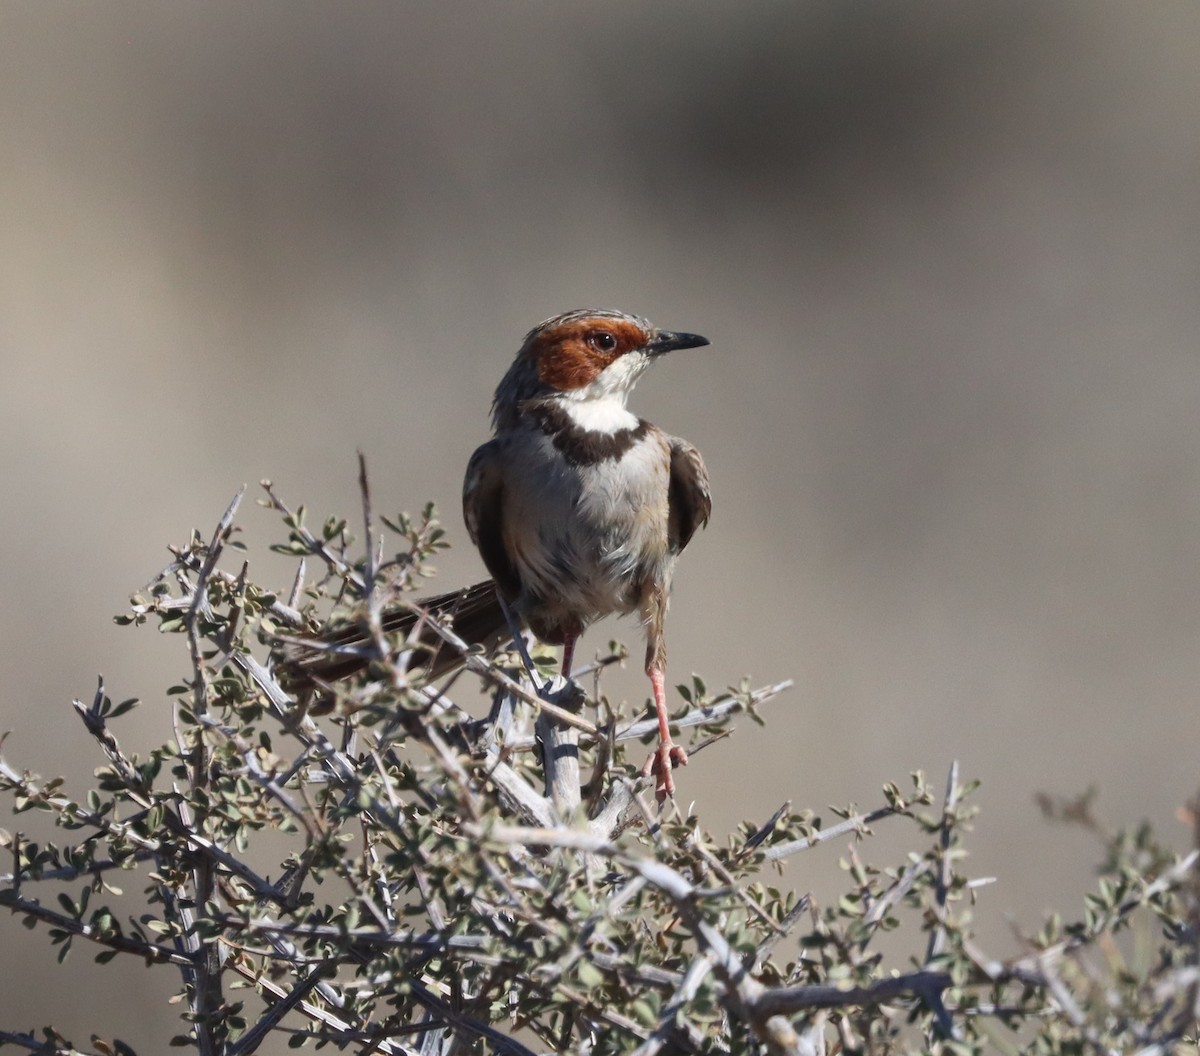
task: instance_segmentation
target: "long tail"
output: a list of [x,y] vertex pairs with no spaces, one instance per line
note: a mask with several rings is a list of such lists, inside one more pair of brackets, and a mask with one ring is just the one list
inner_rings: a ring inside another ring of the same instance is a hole
[[[369,662],[366,649],[371,640],[363,622],[355,622],[315,635],[312,647],[294,643],[276,669],[283,683],[291,693],[315,689],[350,676],[365,668]],[[511,635],[492,580],[487,580],[469,587],[416,601],[418,607],[440,620],[450,622],[455,633],[471,645],[481,645],[490,652]],[[461,655],[432,631],[425,629],[418,633],[417,641],[426,648],[414,650],[410,667],[427,668],[434,679],[461,664]],[[382,624],[385,634],[402,641],[410,637],[422,616],[408,609],[383,614]],[[362,652],[355,652],[355,647],[362,647]]]

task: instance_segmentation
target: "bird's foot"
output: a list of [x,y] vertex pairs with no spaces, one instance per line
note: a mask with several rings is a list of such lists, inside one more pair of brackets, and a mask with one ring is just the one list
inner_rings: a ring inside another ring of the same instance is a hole
[[664,802],[668,797],[673,798],[675,793],[675,783],[673,777],[673,768],[686,766],[688,762],[688,755],[682,747],[668,739],[661,742],[642,767],[642,776],[656,775],[656,800],[660,803]]

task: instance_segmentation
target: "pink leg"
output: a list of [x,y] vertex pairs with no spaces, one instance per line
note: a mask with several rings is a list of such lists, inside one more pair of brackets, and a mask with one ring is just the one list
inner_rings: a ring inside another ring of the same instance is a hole
[[561,674],[564,681],[569,681],[575,646],[578,639],[578,635],[569,635],[564,637],[561,670]]
[[672,772],[673,767],[687,765],[688,757],[684,749],[674,743],[669,728],[669,715],[666,698],[664,672],[652,667],[648,672],[652,687],[659,729],[659,746],[647,761],[642,770],[644,775],[656,774],[656,798],[661,803],[668,797],[674,797],[675,785]]

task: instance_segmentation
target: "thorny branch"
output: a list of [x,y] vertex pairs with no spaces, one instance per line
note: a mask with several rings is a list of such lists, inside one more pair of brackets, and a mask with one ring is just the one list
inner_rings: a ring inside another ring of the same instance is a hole
[[[817,1053],[835,1040],[845,1048],[923,1051],[939,1041],[978,1047],[988,1017],[1036,1031],[1046,1051],[1166,1051],[1197,1033],[1196,853],[1177,859],[1155,843],[1138,844],[1142,872],[1121,866],[1090,900],[1084,921],[1045,929],[1023,956],[1003,963],[982,952],[957,907],[985,884],[962,873],[967,792],[953,764],[936,818],[923,813],[934,799],[920,774],[908,793],[887,784],[880,807],[842,810],[830,824],[788,805],[721,845],[672,805],[657,813],[622,755],[624,745],[655,732],[655,723],[603,711],[601,722],[585,716],[591,701],[572,685],[531,690],[425,612],[427,626],[462,654],[470,678],[432,687],[404,668],[404,644],[386,641],[379,613],[398,591],[417,590],[441,535],[432,516],[379,518],[360,459],[365,555],[355,559],[346,523],[332,519],[316,531],[266,483],[267,505],[283,514],[299,570],[284,598],[219,565],[234,536],[238,494],[207,541],[196,534],[134,603],[128,623],[158,622],[185,637],[191,673],[175,695],[175,739],[142,760],[122,749],[112,724],[133,702],[113,706],[101,681],[90,704],[73,704],[106,763],[83,803],[0,759],[0,783],[21,810],[40,809],[80,839],[64,847],[0,833],[13,865],[0,879],[0,906],[45,928],[64,953],[75,939],[93,944],[101,959],[130,955],[183,970],[189,1044],[202,1053],[249,1056],[272,1035],[400,1056],[459,1056],[469,1050],[514,1054]],[[289,696],[260,652],[311,628],[331,603],[364,609],[383,677],[337,690],[329,718],[321,721]],[[770,886],[780,863],[844,838],[852,884],[835,906]],[[696,678],[673,725],[703,737],[776,698],[791,682],[711,694]],[[1168,936],[1153,969],[1141,977],[1127,968],[1102,981],[1083,954],[1100,944],[1112,959],[1111,934],[1152,916]],[[912,825],[929,844],[892,870],[865,863],[858,847],[884,819]],[[905,971],[885,969],[875,938],[907,923],[921,930],[923,951]],[[142,905],[131,916],[94,902],[122,896],[112,880],[122,873],[142,878]],[[0,1041],[38,1052],[78,1052],[66,1039],[0,1032]],[[449,696],[469,683],[492,693],[492,712],[483,720]],[[271,869],[256,848],[266,831],[288,848]],[[50,909],[38,896],[48,881],[80,887]],[[405,545],[386,561],[381,522]],[[225,984],[237,982],[247,1000],[230,1001]],[[325,569],[314,581],[303,562]]]

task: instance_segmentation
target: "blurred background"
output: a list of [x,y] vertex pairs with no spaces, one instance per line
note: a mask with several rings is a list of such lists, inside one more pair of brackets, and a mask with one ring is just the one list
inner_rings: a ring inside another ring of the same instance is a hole
[[[662,361],[635,393],[634,409],[703,449],[714,481],[715,517],[681,562],[668,627],[673,682],[699,670],[712,686],[795,677],[796,688],[681,775],[682,795],[718,833],[779,806],[878,805],[880,784],[923,768],[940,784],[952,758],[982,782],[970,869],[997,878],[977,909],[995,953],[1013,952],[1006,921],[1033,928],[1046,910],[1076,913],[1100,850],[1085,834],[1043,822],[1033,796],[1099,790],[1097,810],[1114,826],[1150,819],[1183,848],[1189,838],[1175,811],[1196,789],[1200,648],[1200,8],[1193,6],[1077,3],[632,3],[7,3],[0,7],[0,518],[0,722],[8,758],[81,789],[100,759],[68,705],[103,672],[113,698],[144,698],[126,738],[141,749],[167,737],[165,687],[188,668],[183,640],[110,623],[194,526],[208,534],[238,485],[267,477],[315,518],[357,514],[355,448],[367,453],[381,512],[439,502],[456,548],[439,561],[444,589],[482,575],[458,516],[462,468],[486,432],[490,394],[527,328],[570,306],[617,306],[712,338],[712,347]],[[44,939],[4,917],[0,1028],[26,1029],[50,1020],[82,1041],[94,1030],[154,1051],[177,1028],[168,972],[96,970],[82,945],[62,968]],[[291,569],[259,548],[285,534],[275,517],[244,504],[255,578],[285,586]],[[841,852],[829,847],[824,863],[792,866],[786,882],[803,889]],[[639,632],[610,622],[588,635],[584,653]],[[614,685],[638,701],[646,691],[635,665]]]

